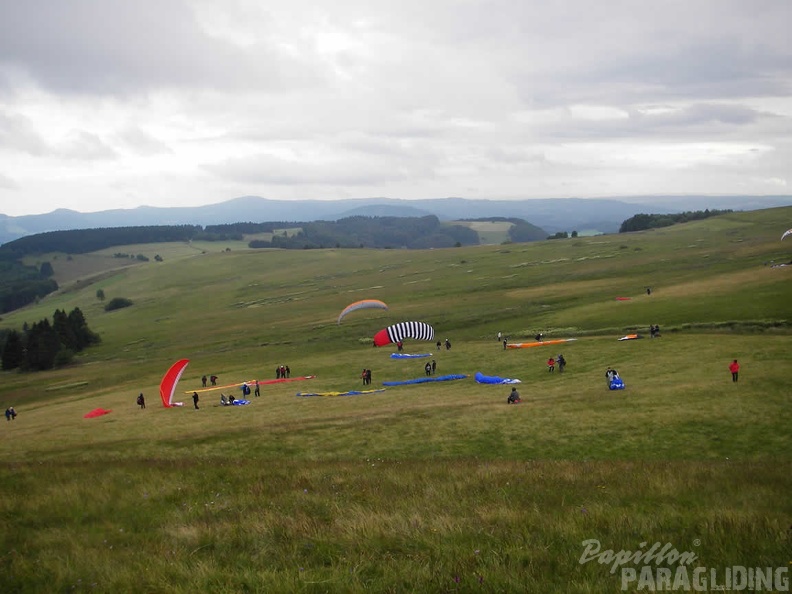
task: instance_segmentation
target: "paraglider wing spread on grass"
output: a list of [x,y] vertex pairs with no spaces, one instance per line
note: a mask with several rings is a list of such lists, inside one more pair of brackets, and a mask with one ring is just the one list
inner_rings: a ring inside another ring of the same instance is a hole
[[631,340],[643,338],[640,334],[629,334],[617,339],[620,341]]
[[517,379],[513,379],[503,378],[496,376],[486,376],[480,372],[476,372],[474,376],[476,382],[484,384],[510,384],[521,383],[521,380]]
[[462,374],[452,374],[443,376],[419,378],[399,381],[388,381],[381,383],[385,386],[391,386],[415,384],[446,381],[453,380],[463,379],[469,376]]
[[296,393],[296,396],[301,397],[324,397],[347,396],[353,396],[384,392],[384,388],[379,389],[360,391],[355,390],[344,392],[318,392],[306,393],[300,392]]
[[[221,386],[215,386],[193,390],[186,391],[185,394],[191,394],[195,392],[201,393],[211,391],[230,388],[239,387],[246,383],[249,386],[254,386],[257,380],[254,379]],[[313,375],[309,375],[307,376],[300,376],[285,378],[262,380],[258,380],[259,385],[264,385],[304,380],[313,379],[317,376]]]
[[389,358],[396,359],[401,359],[422,358],[430,357],[433,355],[430,353],[418,354],[396,353],[392,353]]
[[522,348],[529,348],[564,343],[573,341],[577,340],[574,338],[570,338],[566,339],[556,339],[541,341],[526,343],[519,343],[507,344],[507,348],[515,349]]
[[317,377],[314,375],[309,375],[307,376],[302,376],[285,378],[265,380],[259,380],[259,385],[267,385],[271,384],[297,381],[313,379]]

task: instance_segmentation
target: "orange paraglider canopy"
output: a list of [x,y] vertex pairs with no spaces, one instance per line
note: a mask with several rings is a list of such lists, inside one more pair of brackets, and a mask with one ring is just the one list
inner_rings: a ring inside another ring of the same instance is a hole
[[374,308],[387,310],[388,306],[382,301],[374,299],[365,299],[350,304],[342,311],[338,318],[337,323],[340,324],[343,318],[349,313],[361,309]]

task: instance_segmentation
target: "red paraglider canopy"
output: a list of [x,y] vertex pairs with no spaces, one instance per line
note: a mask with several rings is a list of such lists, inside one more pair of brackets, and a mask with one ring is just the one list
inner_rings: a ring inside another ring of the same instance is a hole
[[105,415],[113,411],[101,408],[97,408],[89,412],[84,415],[84,418],[93,418]]
[[173,364],[166,373],[161,382],[160,387],[160,394],[163,405],[167,408],[173,406],[172,398],[177,384],[184,370],[189,362],[189,359],[182,359]]

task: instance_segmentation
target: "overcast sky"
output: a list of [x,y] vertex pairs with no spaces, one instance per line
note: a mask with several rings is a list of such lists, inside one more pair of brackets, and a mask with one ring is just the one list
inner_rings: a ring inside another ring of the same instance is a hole
[[407,198],[510,198],[627,196],[655,194],[792,194],[792,0],[333,0],[0,0],[0,213],[14,216],[47,212],[62,207],[86,212],[143,205],[178,206],[210,204],[249,194],[276,199]]

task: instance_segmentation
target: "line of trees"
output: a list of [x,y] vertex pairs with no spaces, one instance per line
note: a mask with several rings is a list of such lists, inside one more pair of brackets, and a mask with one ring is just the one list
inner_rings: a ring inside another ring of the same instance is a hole
[[47,262],[43,263],[40,268],[25,264],[13,258],[0,258],[0,314],[20,308],[58,289],[58,284],[54,279],[50,278],[53,272],[51,264]]
[[717,209],[707,209],[703,211],[687,211],[682,213],[672,214],[637,214],[624,221],[620,227],[619,233],[639,231],[670,226],[675,224],[704,219],[715,216],[731,213],[732,209],[719,210]]
[[252,248],[310,249],[335,247],[340,248],[398,248],[419,249],[451,247],[465,245],[478,245],[480,241],[476,231],[464,226],[443,224],[434,214],[422,217],[381,217],[355,216],[333,221],[316,221],[307,223],[291,224],[302,228],[298,233],[291,235],[273,235],[271,241],[261,240],[252,240],[248,245]]
[[23,237],[0,246],[0,258],[9,259],[18,259],[30,254],[39,254],[57,252],[71,254],[87,253],[115,246],[148,243],[158,243],[188,241],[203,230],[200,226],[188,225],[163,225],[161,226],[142,226],[53,231]]
[[45,318],[29,326],[26,323],[22,330],[4,330],[0,336],[0,365],[3,370],[20,369],[24,371],[35,371],[51,369],[70,363],[75,354],[100,341],[100,337],[89,328],[83,314],[78,307],[67,314],[64,310],[55,310],[51,324],[49,319]]

